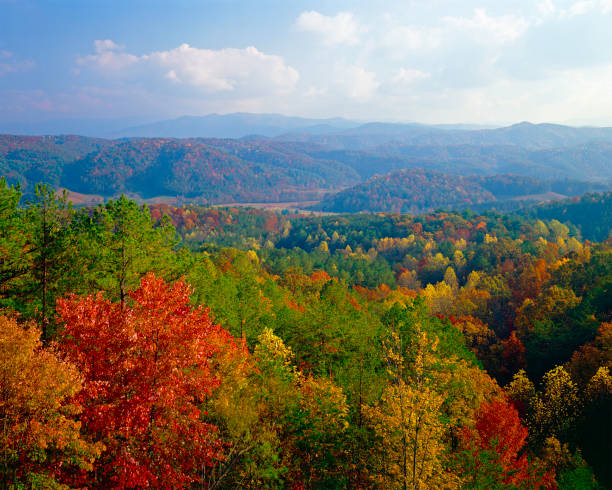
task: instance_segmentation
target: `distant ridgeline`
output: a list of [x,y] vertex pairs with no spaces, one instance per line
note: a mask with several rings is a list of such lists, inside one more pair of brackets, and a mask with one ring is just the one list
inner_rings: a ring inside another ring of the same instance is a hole
[[[11,184],[20,183],[26,197],[32,195],[34,183],[44,181],[55,187],[82,194],[84,202],[98,201],[123,194],[138,198],[214,204],[245,202],[290,202],[317,201],[328,196],[316,209],[342,212],[369,211],[421,212],[439,207],[469,206],[481,210],[493,201],[495,210],[510,210],[526,204],[515,199],[539,202],[607,190],[612,179],[612,139],[605,128],[575,128],[521,125],[495,130],[442,130],[423,126],[365,125],[358,128],[318,135],[294,133],[272,139],[252,137],[239,139],[194,138],[190,139],[140,138],[109,140],[76,136],[26,136],[0,135],[0,174]],[[564,142],[574,147],[553,147]]]

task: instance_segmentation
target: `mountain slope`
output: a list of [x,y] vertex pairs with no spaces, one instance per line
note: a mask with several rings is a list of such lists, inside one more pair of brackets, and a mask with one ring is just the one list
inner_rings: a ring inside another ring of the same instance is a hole
[[[117,140],[106,140],[73,136],[48,136],[40,137],[0,135],[0,172],[12,183],[21,182],[26,193],[32,193],[34,183],[42,181],[80,193],[112,196],[121,193],[134,193],[146,198],[179,196],[186,199],[200,199],[211,203],[316,200],[325,192],[349,187],[374,176],[404,169],[422,168],[431,173],[434,187],[437,181],[436,172],[453,175],[445,179],[458,180],[457,176],[512,174],[526,177],[583,180],[604,183],[612,181],[612,143],[592,143],[573,147],[532,150],[515,146],[481,145],[420,146],[416,145],[390,144],[378,147],[373,151],[334,149],[316,143],[255,138],[229,139],[198,138],[190,139],[156,138],[137,138]],[[485,190],[499,196],[482,182],[472,181],[465,197],[472,205],[482,202]],[[571,191],[549,188],[528,193],[555,192],[562,195],[575,195],[598,188],[593,184],[579,186]],[[527,186],[530,181],[525,179],[522,185]]]
[[64,166],[68,163],[112,144],[109,140],[70,135],[66,136],[30,136],[0,135],[0,175],[6,178],[9,183],[20,183],[26,191],[31,190],[36,182],[46,181],[56,187],[60,186],[60,181]]
[[612,229],[612,192],[604,193],[590,193],[580,197],[531,207],[521,211],[521,214],[534,218],[549,220],[555,219],[561,222],[570,222],[579,228],[583,238],[593,241],[603,241],[611,237]]
[[294,151],[290,146],[268,146],[265,141],[253,140],[174,139],[162,138],[106,140],[73,136],[24,136],[0,135],[0,174],[12,184],[20,183],[26,196],[31,195],[35,182],[46,182],[57,188],[62,187],[84,194],[97,194],[108,197],[122,193],[134,193],[146,198],[160,196],[181,196],[190,199],[199,198],[207,202],[259,201],[266,202],[317,199],[323,192],[355,184],[361,179],[352,168],[339,162],[319,159]]
[[591,190],[601,190],[609,188],[601,185],[574,181],[544,181],[527,177],[509,175],[481,176],[460,176],[416,168],[398,171],[382,176],[376,176],[353,187],[328,196],[312,208],[321,211],[348,213],[365,211],[376,212],[401,212],[418,213],[430,211],[438,207],[461,208],[501,200],[520,199],[541,201],[552,198],[562,198],[569,195],[580,195]]
[[334,149],[301,142],[302,150],[315,158],[338,160],[350,165],[365,179],[377,174],[382,174],[405,168],[422,168],[461,175],[472,174],[488,175],[503,174],[515,174],[541,178],[572,179],[606,182],[612,180],[612,143],[598,142],[577,146],[535,150],[509,145],[449,145],[445,146],[425,145],[387,144],[368,151]]

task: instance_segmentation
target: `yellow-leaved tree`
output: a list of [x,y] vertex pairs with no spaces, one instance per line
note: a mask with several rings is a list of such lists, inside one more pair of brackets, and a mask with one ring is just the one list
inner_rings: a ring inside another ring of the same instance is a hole
[[444,441],[445,427],[442,407],[446,399],[438,390],[437,383],[443,382],[439,371],[435,378],[428,373],[429,366],[442,362],[434,356],[438,342],[428,339],[426,334],[416,324],[416,355],[411,365],[406,365],[402,352],[401,338],[396,334],[392,334],[391,340],[385,344],[385,354],[390,376],[390,380],[377,406],[365,408],[365,413],[370,425],[376,433],[378,446],[375,450],[379,462],[380,472],[372,478],[383,488],[419,489],[436,488],[456,488],[458,484],[457,478],[445,469],[445,460],[447,449]]
[[43,349],[40,341],[41,331],[32,325],[22,328],[13,317],[0,316],[0,483],[8,488],[68,488],[63,483],[79,485],[79,478],[83,471],[91,470],[93,460],[100,455],[103,445],[88,442],[80,435],[81,424],[76,419],[82,408],[73,398],[81,388],[81,379],[76,368],[58,358],[52,350]]

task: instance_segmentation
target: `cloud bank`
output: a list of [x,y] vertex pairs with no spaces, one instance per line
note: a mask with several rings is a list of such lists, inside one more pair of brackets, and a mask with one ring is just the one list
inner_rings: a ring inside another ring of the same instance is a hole
[[165,79],[177,85],[186,85],[210,93],[225,92],[258,93],[287,93],[293,90],[299,78],[298,72],[290,66],[279,56],[265,54],[252,46],[243,49],[229,48],[214,50],[196,48],[185,43],[176,48],[164,51],[156,51],[139,56],[126,52],[123,47],[108,39],[94,41],[95,53],[79,58],[77,62],[79,66],[96,70],[110,77],[128,77],[136,73],[139,77],[148,76],[155,82]]

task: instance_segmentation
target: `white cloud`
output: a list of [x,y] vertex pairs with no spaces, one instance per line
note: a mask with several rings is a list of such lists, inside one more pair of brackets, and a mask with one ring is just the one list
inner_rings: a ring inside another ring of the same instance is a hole
[[539,14],[545,17],[552,15],[556,12],[556,7],[553,2],[552,0],[542,0],[537,6],[537,7]]
[[503,44],[511,42],[523,35],[529,26],[528,21],[521,17],[513,15],[505,15],[497,17],[492,17],[488,15],[484,9],[476,8],[471,18],[463,17],[444,17],[443,20],[446,24],[460,30],[464,30],[472,36],[474,40],[485,43],[496,43]]
[[564,18],[570,18],[583,15],[594,12],[605,14],[612,12],[612,0],[582,0],[573,4],[567,9],[561,11],[560,16]]
[[94,40],[95,54],[90,55],[78,58],[77,63],[83,66],[95,66],[104,71],[120,71],[139,62],[141,58],[123,51],[123,47],[118,45],[111,40]]
[[27,60],[19,60],[14,57],[12,52],[5,50],[0,50],[0,76],[1,76],[7,73],[12,73],[21,72],[29,70],[34,67],[34,62]]
[[111,51],[123,49],[123,46],[120,46],[111,40],[107,39],[108,40],[95,40],[94,42],[95,52],[100,53],[107,51]]
[[310,86],[305,92],[304,95],[306,97],[316,97],[320,96],[328,94],[327,93],[327,89],[323,87]]
[[177,48],[167,51],[154,52],[146,57],[148,61],[167,70],[166,76],[176,82],[198,87],[209,92],[231,91],[246,86],[263,89],[266,84],[282,91],[289,91],[293,89],[299,77],[298,71],[286,65],[281,57],[273,55],[267,55],[251,46],[244,49],[226,48],[219,50],[198,49],[187,44],[183,44]]
[[217,50],[199,49],[186,44],[170,50],[153,52],[139,57],[125,52],[111,40],[94,42],[96,53],[76,60],[80,65],[93,67],[111,75],[115,72],[126,72],[127,68],[133,66],[145,71],[148,76],[169,80],[174,83],[193,87],[209,93],[237,91],[242,90],[249,93],[262,93],[271,91],[283,93],[293,90],[299,78],[298,72],[293,68],[285,64],[283,58],[273,55],[268,55],[251,46],[244,49],[228,48]]
[[324,15],[314,10],[312,11],[305,11],[300,14],[296,22],[296,26],[303,31],[316,33],[322,38],[325,43],[330,45],[337,44],[341,44],[354,45],[359,43],[359,34],[362,29],[351,13],[347,12],[341,12],[332,17]]
[[408,69],[400,68],[391,79],[392,83],[399,85],[407,85],[428,79],[431,75],[423,71],[415,69]]
[[337,78],[337,83],[343,86],[346,91],[346,95],[351,98],[358,99],[369,99],[375,94],[380,84],[376,78],[376,74],[356,65],[342,66],[336,66]]
[[428,50],[436,48],[442,44],[443,38],[443,30],[433,27],[409,26],[395,26],[390,29],[383,35],[381,44],[385,47],[395,49],[399,55],[407,51]]

